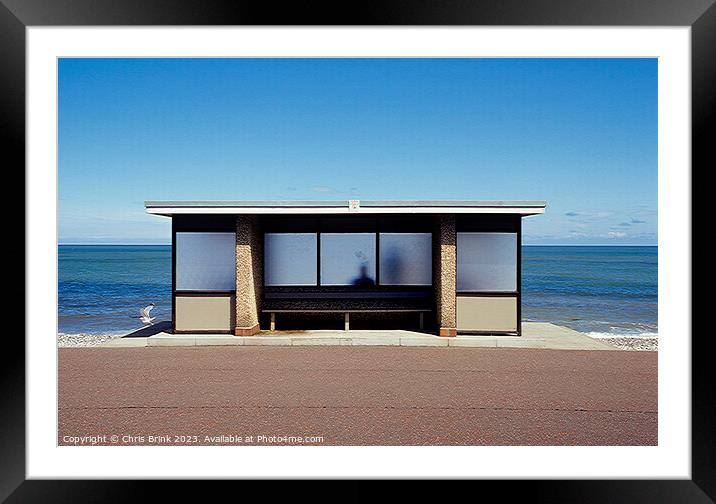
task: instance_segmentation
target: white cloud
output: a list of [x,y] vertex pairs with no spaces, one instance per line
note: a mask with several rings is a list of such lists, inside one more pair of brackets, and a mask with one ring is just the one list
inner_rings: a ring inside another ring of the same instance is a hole
[[594,220],[603,219],[612,216],[614,212],[602,211],[571,211],[564,214],[572,219],[577,218],[580,220]]

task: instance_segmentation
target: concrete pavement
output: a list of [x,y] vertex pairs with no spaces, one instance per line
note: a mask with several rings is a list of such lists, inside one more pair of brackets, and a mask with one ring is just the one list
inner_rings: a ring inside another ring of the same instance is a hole
[[258,336],[240,337],[224,334],[174,334],[163,331],[148,337],[128,337],[109,340],[101,347],[188,346],[374,346],[443,347],[447,346],[466,347],[527,348],[537,348],[579,350],[616,350],[616,348],[573,330],[549,323],[523,322],[523,336],[482,335],[476,336],[461,335],[456,337],[442,337],[417,331],[397,330],[345,331],[335,330],[293,331],[262,331]]

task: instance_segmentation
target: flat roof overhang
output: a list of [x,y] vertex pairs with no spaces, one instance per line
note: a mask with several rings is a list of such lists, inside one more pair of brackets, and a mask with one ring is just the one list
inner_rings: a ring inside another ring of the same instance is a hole
[[420,201],[358,201],[357,205],[352,204],[354,200],[345,200],[341,201],[145,201],[146,213],[167,216],[190,214],[218,215],[223,214],[285,215],[328,214],[447,214],[518,214],[524,216],[543,214],[546,206],[546,201],[460,201],[456,200]]

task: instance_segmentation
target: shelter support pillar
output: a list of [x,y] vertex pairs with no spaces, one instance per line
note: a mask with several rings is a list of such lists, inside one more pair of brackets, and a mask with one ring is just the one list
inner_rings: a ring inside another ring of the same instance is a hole
[[236,220],[236,319],[235,336],[250,336],[259,332],[259,317],[262,293],[262,249],[261,236],[258,217],[251,215],[237,215]]
[[457,263],[456,250],[456,230],[455,215],[439,215],[437,219],[437,226],[436,239],[434,245],[434,282],[436,298],[436,314],[439,336],[457,336],[456,321],[456,267]]

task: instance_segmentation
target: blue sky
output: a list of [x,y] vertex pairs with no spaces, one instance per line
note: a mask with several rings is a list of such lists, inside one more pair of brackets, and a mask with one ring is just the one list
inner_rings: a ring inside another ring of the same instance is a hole
[[547,214],[524,219],[524,244],[657,244],[657,59],[60,59],[59,64],[59,243],[170,243],[170,219],[144,214],[143,201],[153,199],[533,199],[548,201]]

